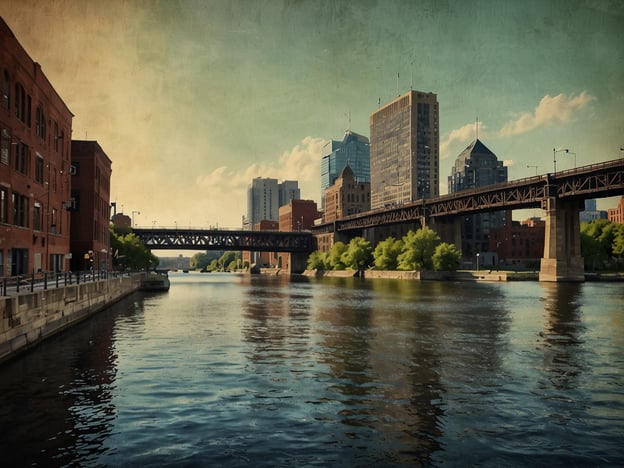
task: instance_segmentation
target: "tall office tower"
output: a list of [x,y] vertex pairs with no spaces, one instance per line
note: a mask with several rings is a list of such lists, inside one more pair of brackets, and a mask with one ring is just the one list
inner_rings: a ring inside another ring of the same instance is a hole
[[249,226],[254,225],[262,220],[278,220],[279,197],[278,188],[278,183],[277,179],[269,178],[263,178],[259,177],[253,179],[251,184],[248,189],[247,218],[245,224]]
[[286,205],[292,200],[299,199],[301,198],[300,194],[300,190],[298,186],[298,181],[284,181],[278,185],[279,196],[278,201],[279,204],[278,209],[278,216],[273,220],[279,221],[279,207]]
[[[480,140],[476,138],[457,158],[448,179],[449,194],[469,189],[481,187],[508,181],[508,172],[502,161],[498,161],[496,155],[483,144]],[[489,235],[490,229],[502,229],[510,220],[509,213],[504,211],[497,212],[483,213],[475,215],[465,216],[462,225],[462,253],[464,258],[473,258],[478,253],[489,251]]]
[[370,154],[371,206],[373,210],[409,202],[420,199],[439,196],[439,115],[437,97],[435,93],[425,93],[411,90],[371,114],[370,119]]
[[326,144],[323,148],[321,163],[321,191],[322,209],[324,209],[325,197],[325,192],[327,188],[333,185],[345,167],[349,166],[353,172],[356,182],[361,183],[365,183],[370,182],[370,147],[368,138],[358,134],[349,130],[346,132],[342,141],[332,140]]
[[298,181],[286,181],[278,184],[277,179],[269,178],[262,178],[258,177],[253,179],[251,184],[248,189],[247,217],[244,223],[244,227],[249,228],[263,220],[275,221],[279,221],[279,207],[288,204],[291,199],[300,199],[300,191],[298,187]]

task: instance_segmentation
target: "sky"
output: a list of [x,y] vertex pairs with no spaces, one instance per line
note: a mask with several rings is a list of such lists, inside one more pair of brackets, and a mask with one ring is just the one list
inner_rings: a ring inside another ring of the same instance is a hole
[[[557,153],[557,171],[624,157],[624,59],[624,2],[617,0],[279,0],[0,0],[0,14],[33,60],[37,62],[74,115],[72,139],[97,141],[112,161],[111,200],[139,226],[221,227],[239,228],[246,211],[246,190],[255,176],[299,181],[302,198],[320,202],[320,149],[329,139],[342,139],[346,130],[370,136],[369,117],[377,108],[411,89],[437,93],[440,112],[440,194],[447,194],[447,180],[456,157],[475,139],[478,119],[478,138],[507,165],[510,181],[553,171],[553,148],[569,148],[569,154]],[[599,210],[617,206],[617,198],[598,201]]]

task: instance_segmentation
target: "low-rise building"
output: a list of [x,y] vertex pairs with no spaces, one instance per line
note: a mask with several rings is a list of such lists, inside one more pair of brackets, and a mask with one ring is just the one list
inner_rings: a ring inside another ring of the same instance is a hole
[[72,143],[72,185],[71,192],[73,203],[71,218],[71,247],[72,257],[71,266],[72,270],[93,269],[106,270],[111,268],[110,236],[109,230],[110,222],[110,182],[112,170],[112,163],[99,144],[95,141],[74,141]]
[[[289,231],[287,232],[308,230],[314,225],[314,221],[320,216],[316,203],[312,200],[300,200],[294,199],[287,204],[279,208],[279,231]],[[292,265],[290,253],[282,252],[278,254],[278,265],[279,267],[290,271]]]
[[624,224],[624,196],[620,199],[616,208],[612,208],[608,209],[608,220],[614,223],[620,224]]
[[325,190],[325,201],[324,222],[329,223],[353,214],[370,211],[371,203],[371,191],[369,182],[360,182],[356,180],[353,172],[349,166],[346,166],[332,185]]
[[498,264],[493,266],[507,267],[524,266],[527,262],[534,261],[538,261],[544,256],[544,244],[545,222],[538,218],[531,218],[522,222],[514,221],[501,228],[490,229],[489,234],[489,251],[495,253],[498,260]]

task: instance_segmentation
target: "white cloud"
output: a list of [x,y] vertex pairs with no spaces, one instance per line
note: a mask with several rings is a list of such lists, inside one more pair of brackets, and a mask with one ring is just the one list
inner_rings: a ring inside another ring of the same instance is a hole
[[[219,225],[228,226],[240,225],[241,215],[246,213],[247,189],[254,177],[276,178],[280,181],[287,180],[298,180],[301,193],[301,197],[305,199],[312,199],[320,204],[320,170],[321,150],[326,141],[322,139],[308,136],[292,149],[282,153],[275,163],[254,163],[240,171],[224,166],[215,169],[210,173],[198,176],[195,181],[198,192],[202,193],[206,204],[199,200],[197,204],[203,206],[207,212],[205,217],[211,217],[210,211],[214,211],[214,216],[221,216],[222,220]],[[228,214],[227,218],[223,219],[224,212]]]
[[[457,129],[451,131],[446,139],[440,143],[440,158],[443,160],[448,158],[450,154],[451,145],[462,142],[466,142],[471,141],[475,138],[475,123],[469,123]],[[484,127],[480,126],[480,130]]]
[[528,132],[536,128],[556,122],[567,122],[573,117],[575,113],[588,106],[596,98],[584,91],[578,95],[569,97],[563,93],[553,97],[547,95],[543,97],[533,113],[527,112],[521,114],[514,120],[507,122],[499,132],[499,136],[503,137],[517,135]]

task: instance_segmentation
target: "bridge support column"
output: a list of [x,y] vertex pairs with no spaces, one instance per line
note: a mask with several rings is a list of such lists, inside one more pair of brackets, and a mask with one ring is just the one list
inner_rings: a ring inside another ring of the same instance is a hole
[[299,274],[305,271],[307,266],[307,262],[309,255],[308,253],[290,253],[290,263],[289,268],[291,274]]
[[544,256],[541,261],[539,281],[562,282],[566,281],[573,282],[584,282],[584,263],[581,253],[579,212],[583,210],[583,202],[578,200],[563,201],[554,197],[549,197],[545,202],[546,214]]
[[426,225],[436,232],[442,241],[449,244],[454,244],[458,250],[461,250],[462,245],[461,232],[461,216],[452,216],[454,217],[434,218],[427,219],[425,225]]

